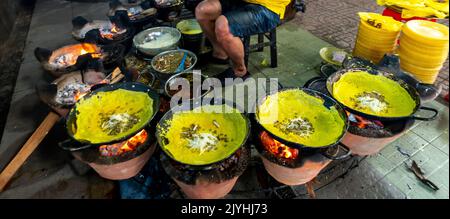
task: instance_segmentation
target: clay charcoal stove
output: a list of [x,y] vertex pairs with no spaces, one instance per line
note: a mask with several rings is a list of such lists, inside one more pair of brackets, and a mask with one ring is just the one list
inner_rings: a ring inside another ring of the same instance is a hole
[[111,17],[117,14],[117,12],[124,11],[128,17],[131,25],[138,31],[142,30],[145,25],[154,23],[156,18],[157,9],[153,7],[153,1],[145,0],[130,1],[118,0],[112,0],[109,5],[110,9],[107,16]]
[[349,117],[350,125],[347,134],[342,141],[342,142],[350,148],[355,155],[364,156],[377,154],[380,151],[386,146],[399,138],[403,135],[405,131],[412,127],[414,124],[414,120],[410,119],[401,120],[395,121],[388,121],[382,122],[380,121],[367,119],[363,117],[349,113]]
[[98,174],[104,178],[112,180],[122,180],[131,178],[138,174],[153,154],[156,148],[155,139],[148,133],[152,133],[148,130],[144,129],[129,139],[118,143],[107,145],[101,145],[97,147],[92,147],[72,152],[73,156],[92,167]]
[[120,43],[127,47],[131,47],[131,40],[134,35],[135,31],[129,24],[129,19],[126,13],[122,11],[124,13],[118,12],[108,20],[96,20],[90,21],[80,16],[77,17],[72,20],[73,29],[72,34],[76,40],[98,44],[111,44]]
[[[347,158],[351,155],[351,151],[339,142],[347,131],[347,115],[337,102],[320,92],[304,88],[284,88],[258,100],[253,118],[253,122],[252,127],[255,127],[253,138],[256,148],[261,156],[265,168],[270,175],[279,182],[283,184],[292,186],[305,184],[311,181],[318,176],[321,171],[333,160],[342,160]],[[319,118],[321,117],[330,122],[325,126],[321,126],[324,121],[313,121],[309,118]],[[295,109],[298,111],[283,111]],[[341,147],[347,149],[342,151]],[[309,111],[304,111],[305,107]],[[278,106],[279,109],[274,109]]]
[[105,69],[105,71],[111,71],[120,65],[123,59],[125,50],[124,46],[119,44],[115,45],[100,46],[88,43],[82,43],[65,46],[52,51],[51,50],[38,47],[34,52],[36,58],[41,63],[42,67],[54,77],[58,78],[62,75],[79,70],[88,62],[93,59],[98,59]]
[[181,189],[188,198],[195,199],[216,199],[225,197],[232,189],[238,179],[247,167],[250,156],[250,151],[246,143],[250,132],[250,121],[235,104],[225,100],[202,99],[195,101],[191,104],[182,104],[173,108],[164,115],[157,125],[156,137],[159,145],[162,150],[161,161],[166,172]]
[[[354,155],[364,156],[377,154],[380,151],[386,146],[400,137],[401,137],[404,132],[414,125],[414,120],[410,119],[383,122],[375,120],[371,120],[358,115],[347,113],[349,120],[349,127],[347,133],[342,140],[342,143],[349,147]],[[327,79],[318,77],[320,78],[313,78],[305,84],[305,87],[327,93],[326,83]]]
[[198,167],[182,164],[170,158],[165,154],[161,152],[161,159],[162,165],[165,171],[176,183],[183,191],[188,198],[197,199],[211,199],[222,198],[231,191],[239,176],[243,174],[248,165],[248,162],[250,158],[250,149],[246,147],[242,147],[226,160],[212,165],[202,167]]
[[331,158],[335,159],[337,155],[341,153],[338,145],[326,149],[312,150],[305,149],[301,150],[297,148],[289,146],[278,141],[273,138],[265,131],[261,131],[259,134],[254,136],[254,138],[256,148],[260,154],[264,165],[268,173],[279,182],[283,184],[292,186],[305,184],[311,181],[318,176],[321,171],[330,164],[332,160]]
[[54,81],[50,84],[42,85],[37,86],[37,92],[42,101],[46,103],[50,106],[54,108],[65,108],[67,109],[73,106],[79,98],[91,91],[91,88],[95,85],[104,83],[108,83],[104,73],[90,69],[85,72],[83,71],[78,71],[64,75]]

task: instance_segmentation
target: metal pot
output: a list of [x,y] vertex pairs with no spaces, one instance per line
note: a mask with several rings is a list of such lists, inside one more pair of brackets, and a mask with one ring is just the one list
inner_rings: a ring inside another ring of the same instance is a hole
[[[196,55],[192,52],[187,50],[172,50],[164,52],[163,52],[159,54],[152,59],[151,64],[153,70],[156,74],[157,78],[164,83],[170,78],[179,73],[186,72],[190,72],[195,66],[198,60]],[[181,53],[179,52],[187,53],[187,57],[190,57],[192,63],[190,67],[181,71],[177,71],[169,73],[165,73],[157,70],[156,63],[156,62],[160,57],[171,54],[176,53]]]
[[[190,97],[188,98],[183,95],[176,95],[189,100],[206,97],[205,96],[213,89],[209,86],[209,90],[202,92],[202,85],[203,83],[208,77],[200,73],[192,72],[188,71],[190,72],[184,72],[176,74],[169,78],[165,84],[164,88],[165,92],[165,93],[168,97],[172,97],[176,94],[174,92],[170,92],[171,90],[171,86],[175,84],[177,85],[181,84],[176,81],[180,79],[185,79],[189,81],[191,90],[192,89],[194,89],[191,93]],[[193,85],[194,81],[199,79],[201,81],[197,81],[194,83],[198,83],[199,87],[193,87]]]
[[164,0],[160,1],[156,0],[155,3],[155,7],[158,11],[158,16],[157,14],[158,19],[165,21],[172,21],[176,19],[181,13],[181,11],[184,5],[184,1],[182,0]]
[[[133,46],[141,52],[147,55],[152,57],[157,55],[165,51],[172,50],[177,48],[181,38],[181,34],[176,28],[166,27],[156,27],[147,29],[137,34],[133,39]],[[146,48],[143,46],[144,44],[155,40],[165,34],[170,34],[173,39],[173,43],[172,44],[157,48]]]

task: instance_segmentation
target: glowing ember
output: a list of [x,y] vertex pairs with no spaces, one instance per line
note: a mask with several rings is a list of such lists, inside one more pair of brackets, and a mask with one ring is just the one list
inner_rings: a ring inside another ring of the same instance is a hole
[[375,120],[369,120],[357,115],[352,114],[347,112],[349,119],[351,125],[356,126],[361,129],[368,129],[366,128],[375,129],[383,129],[384,127],[383,123],[379,121]]
[[271,137],[270,136],[267,132],[262,132],[260,135],[260,139],[262,144],[267,151],[280,158],[292,159],[293,160],[299,157],[299,152],[297,149],[291,148],[279,142]]
[[70,66],[76,64],[76,62],[79,56],[84,55],[89,53],[94,58],[100,58],[101,56],[100,50],[97,46],[93,44],[83,43],[84,44],[80,44],[63,48],[59,50],[55,51],[55,54],[52,54],[51,62],[52,62],[57,65],[62,66]]
[[126,32],[126,29],[121,29],[116,26],[117,25],[112,24],[112,25],[109,29],[109,27],[101,29],[100,28],[100,32],[102,36],[102,37],[107,39],[112,40],[117,36],[122,34]]
[[126,141],[119,143],[111,145],[103,145],[99,147],[99,149],[101,156],[109,157],[118,156],[127,152],[135,151],[137,148],[145,143],[148,137],[148,134],[146,130],[142,130],[142,131]]
[[72,83],[68,84],[58,91],[55,100],[57,103],[65,105],[72,105],[76,103],[76,101],[89,92],[91,87],[88,85],[82,83],[74,82],[76,83]]

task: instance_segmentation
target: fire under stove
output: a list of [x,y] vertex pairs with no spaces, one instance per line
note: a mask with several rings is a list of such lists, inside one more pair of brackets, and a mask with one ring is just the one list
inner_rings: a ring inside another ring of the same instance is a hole
[[[361,116],[352,114],[347,112],[350,124],[347,133],[344,137],[341,142],[349,148],[353,153],[355,155],[363,156],[374,155],[381,151],[385,147],[399,138],[410,128],[414,125],[415,121],[414,119],[407,119],[392,121],[380,121],[368,119]],[[305,84],[305,87],[319,91],[325,94],[329,94],[326,87],[326,78],[317,77],[312,79]]]
[[91,59],[98,59],[102,66],[105,72],[111,72],[117,67],[121,66],[124,56],[125,48],[122,44],[100,46],[88,43],[81,43],[79,44],[75,44],[62,47],[52,51],[48,49],[37,47],[34,52],[35,56],[45,70],[50,73],[53,77],[57,78],[64,74],[79,70],[83,65]]
[[138,0],[134,1],[128,0],[129,1],[119,0],[112,0],[109,5],[110,10],[109,10],[107,16],[111,17],[122,11],[126,13],[126,14],[129,19],[129,23],[134,27],[137,32],[143,30],[146,25],[156,23],[157,9],[153,7],[152,1],[146,0]]
[[65,150],[70,151],[75,158],[91,166],[98,174],[104,178],[112,180],[123,180],[131,178],[137,175],[142,169],[156,150],[156,143],[155,139],[151,134],[151,129],[144,129],[132,137],[124,141],[115,144],[95,146],[85,145],[68,140],[60,143],[59,146]]
[[118,11],[115,15],[109,18],[109,20],[94,20],[90,21],[81,16],[75,17],[72,21],[73,28],[72,33],[73,37],[78,41],[91,43],[104,45],[113,44],[120,44],[124,45],[127,49],[131,48],[132,40],[135,34],[135,29],[131,25],[128,17],[125,11]]
[[322,149],[318,149],[308,148],[298,149],[282,143],[273,138],[269,133],[263,130],[260,130],[257,135],[252,136],[256,148],[260,155],[266,170],[271,176],[279,182],[285,185],[293,186],[307,184],[317,177],[321,171],[331,163],[333,159],[342,159],[337,156],[342,153],[338,145]]

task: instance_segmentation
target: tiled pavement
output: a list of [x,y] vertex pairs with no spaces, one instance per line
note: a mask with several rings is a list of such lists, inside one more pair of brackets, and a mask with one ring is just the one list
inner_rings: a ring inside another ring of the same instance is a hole
[[[419,122],[401,138],[387,147],[378,155],[364,159],[358,158],[340,163],[334,163],[319,177],[316,185],[318,198],[449,198],[449,162],[448,156],[449,140],[448,136],[449,112],[448,107],[436,102],[428,103],[442,112],[438,120],[431,122]],[[39,65],[32,56],[32,50],[37,46],[52,48],[74,42],[70,35],[70,18],[82,14],[90,18],[103,18],[107,5],[103,3],[92,4],[67,2],[60,0],[38,0],[24,54],[24,62],[20,71],[7,124],[0,148],[0,157],[3,164],[8,159],[12,151],[16,150],[36,127],[43,113],[26,114],[26,109],[31,107],[39,112],[48,110],[38,100],[34,91],[34,86],[37,81],[49,81],[40,69]],[[109,193],[112,185],[94,174],[80,175],[72,170],[68,165],[69,154],[61,152],[55,145],[62,131],[61,127],[51,132],[49,137],[29,159],[12,182],[10,189],[0,195],[4,198],[22,198],[26,197],[45,198],[65,197],[69,198],[92,197],[103,197]],[[301,86],[310,78],[318,75],[317,68],[320,64],[319,49],[330,44],[313,36],[314,30],[307,31],[299,27],[300,18],[283,26],[278,30],[279,67],[274,69],[267,67],[262,63],[269,59],[268,51],[250,54],[250,71],[255,78],[278,78],[283,86]],[[407,171],[404,164],[409,159],[398,151],[407,152],[423,169],[428,177],[442,189],[437,192],[430,191],[419,182],[412,173]],[[259,191],[252,190],[254,182],[246,179],[254,179],[254,170],[249,168],[249,176],[241,179],[229,198],[263,198],[267,196]],[[317,19],[342,19],[340,29],[327,32],[343,45],[348,38],[340,37],[339,32],[346,34],[351,31],[353,19],[335,17],[329,9],[330,14]],[[364,4],[351,4],[346,1],[329,1],[328,6],[346,10],[350,15],[355,7],[360,7]],[[306,198],[304,187],[282,188],[293,192],[291,198]],[[204,72],[214,74],[222,70],[213,66],[207,66]],[[343,175],[348,168],[348,162],[359,161],[359,164]],[[350,4],[351,9],[346,9],[342,4]],[[313,10],[314,5],[309,3],[309,10]],[[318,5],[325,3],[319,0]]]
[[[357,12],[376,12],[381,13],[384,8],[377,5],[375,0],[306,0],[306,14],[295,21],[301,27],[309,31],[316,36],[333,45],[347,50],[352,52],[357,32],[359,19],[358,20]],[[447,59],[436,83],[443,85],[443,90],[442,95],[448,94],[449,90],[449,59]],[[449,25],[448,20],[442,22],[448,26]]]

